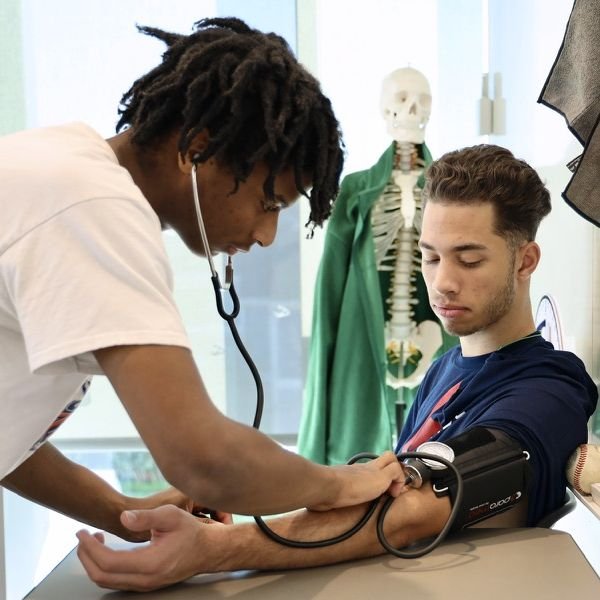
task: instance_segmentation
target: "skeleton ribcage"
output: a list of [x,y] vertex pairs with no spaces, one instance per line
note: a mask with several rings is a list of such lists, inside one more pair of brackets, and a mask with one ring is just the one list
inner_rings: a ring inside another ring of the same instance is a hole
[[406,172],[414,174],[414,186],[412,190],[412,198],[406,200],[414,203],[414,219],[408,225],[402,210],[402,191],[392,177],[385,187],[381,196],[374,204],[371,215],[371,223],[375,249],[376,266],[379,271],[392,271],[389,295],[385,300],[390,316],[386,326],[386,342],[390,340],[407,341],[413,326],[413,307],[418,302],[415,292],[416,273],[420,271],[420,255],[418,247],[418,231],[421,219],[421,190],[416,184],[422,162],[415,158],[414,144],[397,145],[395,166]]

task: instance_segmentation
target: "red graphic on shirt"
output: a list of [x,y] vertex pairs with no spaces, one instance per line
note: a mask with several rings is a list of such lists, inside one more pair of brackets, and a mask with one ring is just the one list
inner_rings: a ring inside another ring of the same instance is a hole
[[421,426],[417,431],[402,447],[402,452],[412,452],[421,444],[429,440],[442,429],[442,425],[430,416],[435,412],[444,406],[456,393],[460,389],[461,382],[458,382],[447,391],[437,402],[432,409],[429,415]]
[[57,430],[62,424],[74,411],[81,402],[77,400],[69,403],[61,413],[57,416],[55,420],[48,429],[46,433],[49,436]]
[[34,452],[50,437],[77,408],[81,403],[90,385],[92,379],[88,378],[84,382],[73,399],[66,406],[60,414],[56,417],[54,421],[47,430],[33,445],[30,449],[30,452]]

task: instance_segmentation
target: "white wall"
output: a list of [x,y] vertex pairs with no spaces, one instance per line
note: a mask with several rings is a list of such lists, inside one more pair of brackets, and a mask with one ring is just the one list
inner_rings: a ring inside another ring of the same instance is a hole
[[490,5],[490,72],[501,72],[503,79],[503,92],[506,99],[506,135],[489,137],[491,141],[507,147],[516,155],[528,161],[540,174],[551,191],[553,210],[540,227],[538,240],[542,248],[542,262],[532,281],[532,298],[535,304],[543,294],[552,294],[558,301],[567,343],[582,359],[591,375],[600,378],[600,342],[598,289],[600,281],[599,258],[600,247],[597,228],[575,213],[563,200],[561,195],[571,175],[565,164],[581,153],[582,148],[569,131],[562,117],[537,101],[561,45],[572,4],[572,0],[491,0]]

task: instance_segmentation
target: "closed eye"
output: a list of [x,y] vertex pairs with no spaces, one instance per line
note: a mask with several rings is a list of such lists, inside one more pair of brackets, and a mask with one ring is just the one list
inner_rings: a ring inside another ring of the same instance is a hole
[[480,265],[483,261],[482,260],[478,260],[476,261],[461,261],[462,266],[466,267],[467,268],[475,268]]
[[287,208],[288,205],[283,198],[279,197],[275,197],[273,198],[265,198],[263,201],[263,207],[266,212],[278,212],[283,209]]

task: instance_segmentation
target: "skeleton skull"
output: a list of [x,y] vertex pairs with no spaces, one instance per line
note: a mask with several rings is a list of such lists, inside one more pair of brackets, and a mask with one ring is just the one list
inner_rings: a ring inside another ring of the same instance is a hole
[[431,93],[429,83],[423,74],[414,68],[406,67],[394,71],[385,78],[382,85],[381,104],[381,110],[387,125],[387,132],[398,142],[423,143],[424,139],[425,128],[431,114]]

